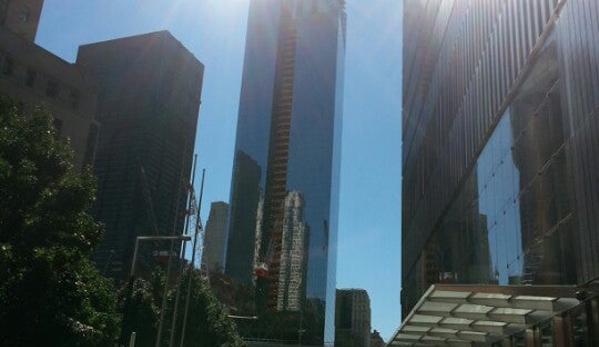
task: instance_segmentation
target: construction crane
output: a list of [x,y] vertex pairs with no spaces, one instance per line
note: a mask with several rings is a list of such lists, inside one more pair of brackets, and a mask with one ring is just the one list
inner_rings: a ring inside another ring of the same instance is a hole
[[264,257],[261,261],[256,262],[254,269],[254,273],[257,278],[268,278],[269,271],[270,267],[269,264],[272,264],[273,258],[273,254],[274,244],[272,238],[269,242],[267,251]]
[[[258,256],[255,262],[254,267],[254,274],[257,278],[261,278],[265,279],[268,278],[269,273],[271,266],[274,262],[275,244],[276,240],[271,236],[273,235],[269,235],[269,240],[266,252],[262,253],[258,248]],[[275,229],[280,227],[280,221],[277,221],[276,224]],[[265,235],[260,235],[259,244],[263,236]],[[262,228],[261,233],[264,232]]]

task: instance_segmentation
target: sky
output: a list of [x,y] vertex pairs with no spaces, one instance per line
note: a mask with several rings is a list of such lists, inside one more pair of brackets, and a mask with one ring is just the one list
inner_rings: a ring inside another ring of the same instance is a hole
[[[379,330],[386,341],[400,324],[401,194],[401,98],[402,0],[347,0],[347,42],[345,64],[344,108],[337,269],[337,288],[364,288],[369,293],[372,312],[372,328]],[[205,65],[205,71],[195,150],[199,157],[197,183],[202,168],[206,169],[204,196],[201,217],[205,224],[211,201],[229,201],[230,184],[249,0],[45,0],[36,43],[69,62],[75,61],[78,45],[167,29]]]

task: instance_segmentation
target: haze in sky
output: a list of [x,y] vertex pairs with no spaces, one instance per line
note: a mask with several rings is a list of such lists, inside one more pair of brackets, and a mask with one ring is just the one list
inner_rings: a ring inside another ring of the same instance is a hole
[[[337,288],[364,288],[370,294],[372,313],[372,328],[379,330],[386,341],[400,323],[400,298],[401,142],[401,73],[402,0],[347,0],[347,36],[341,182],[341,197],[339,217]],[[36,43],[68,61],[73,63],[79,45],[167,29],[206,66],[195,153],[199,155],[198,168],[207,168],[201,217],[205,223],[212,201],[229,201],[229,194],[249,0],[45,0]]]

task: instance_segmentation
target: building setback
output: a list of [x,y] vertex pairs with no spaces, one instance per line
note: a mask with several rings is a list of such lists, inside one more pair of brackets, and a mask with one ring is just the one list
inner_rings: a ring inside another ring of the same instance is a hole
[[[393,339],[396,345],[411,346],[425,336],[432,343],[445,343],[437,331],[425,332],[412,327],[424,312],[436,312],[433,316],[451,315],[453,319],[470,318],[470,330],[457,321],[435,320],[435,327],[449,327],[458,331],[452,343],[470,343],[474,345],[512,346],[517,345],[594,346],[599,344],[599,317],[597,313],[599,278],[599,197],[599,146],[598,139],[599,71],[599,2],[583,0],[508,0],[486,1],[465,0],[405,1],[403,74],[402,307],[404,322]],[[495,313],[508,308],[526,310],[506,312],[511,328],[491,331],[480,328],[478,318],[460,315],[461,301],[487,311],[486,319],[506,328],[506,321]],[[560,309],[535,306],[532,297],[560,303]],[[502,298],[502,303],[490,301],[488,292]],[[581,294],[576,299],[573,285]]]
[[[302,1],[252,0],[250,4],[231,190],[227,253],[225,274],[237,282],[256,286],[256,309],[286,316],[280,320],[289,322],[288,327],[279,329],[270,339],[329,346],[334,344],[334,313],[337,221],[345,38],[344,0]],[[302,221],[286,220],[286,202],[294,199],[294,193],[302,199]],[[307,258],[304,275],[292,275],[294,266],[286,260],[296,258],[297,267]],[[294,223],[310,233],[292,231]],[[305,241],[306,248],[305,256],[299,250]],[[298,292],[301,297],[293,298]]]
[[363,289],[338,289],[336,295],[336,312],[335,316],[336,334],[336,346],[341,347],[370,347],[371,335],[371,312],[369,294]]
[[216,271],[222,273],[224,269],[227,221],[229,205],[224,202],[220,201],[218,202],[212,202],[209,217],[206,223],[202,255],[202,268],[212,272]]
[[0,2],[0,92],[15,99],[24,115],[31,115],[38,106],[44,107],[54,118],[54,122],[58,135],[67,139],[74,152],[74,166],[79,169],[92,164],[99,125],[94,119],[96,108],[96,94],[93,81],[89,73],[78,65],[67,62],[34,43],[43,4],[42,0],[14,0]]
[[[190,175],[203,76],[203,65],[178,41],[169,32],[162,31],[80,46],[76,62],[89,70],[97,81],[98,89],[98,119],[102,125],[94,166],[98,187],[97,198],[93,212],[96,218],[105,225],[104,239],[95,252],[94,259],[100,270],[119,281],[129,276],[135,238],[140,235],[169,235],[182,233],[187,192]],[[138,266],[142,269],[152,263],[151,252],[167,250],[168,244],[153,244],[143,243]]]

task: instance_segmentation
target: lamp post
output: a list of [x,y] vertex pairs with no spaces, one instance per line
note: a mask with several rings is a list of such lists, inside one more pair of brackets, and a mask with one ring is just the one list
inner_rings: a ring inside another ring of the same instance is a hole
[[260,317],[253,315],[255,316],[246,316],[234,315],[230,314],[229,313],[228,318],[242,320],[258,320],[259,318]]
[[[185,235],[180,235],[176,236],[137,236],[136,238],[134,250],[130,272],[129,279],[129,287],[127,299],[127,305],[129,305],[132,296],[133,288],[134,276],[136,268],[136,262],[138,254],[139,245],[140,241],[160,241],[165,240],[176,241],[178,240],[184,242],[190,241],[192,237]],[[132,335],[136,333],[134,332],[131,333],[130,343],[130,347],[133,347],[131,343],[135,344],[135,337]],[[162,326],[163,314],[161,314],[159,324],[160,328]],[[163,306],[161,309],[161,313],[164,312],[165,307]],[[168,284],[168,281],[165,281],[165,289]],[[125,320],[123,318],[123,323]]]

